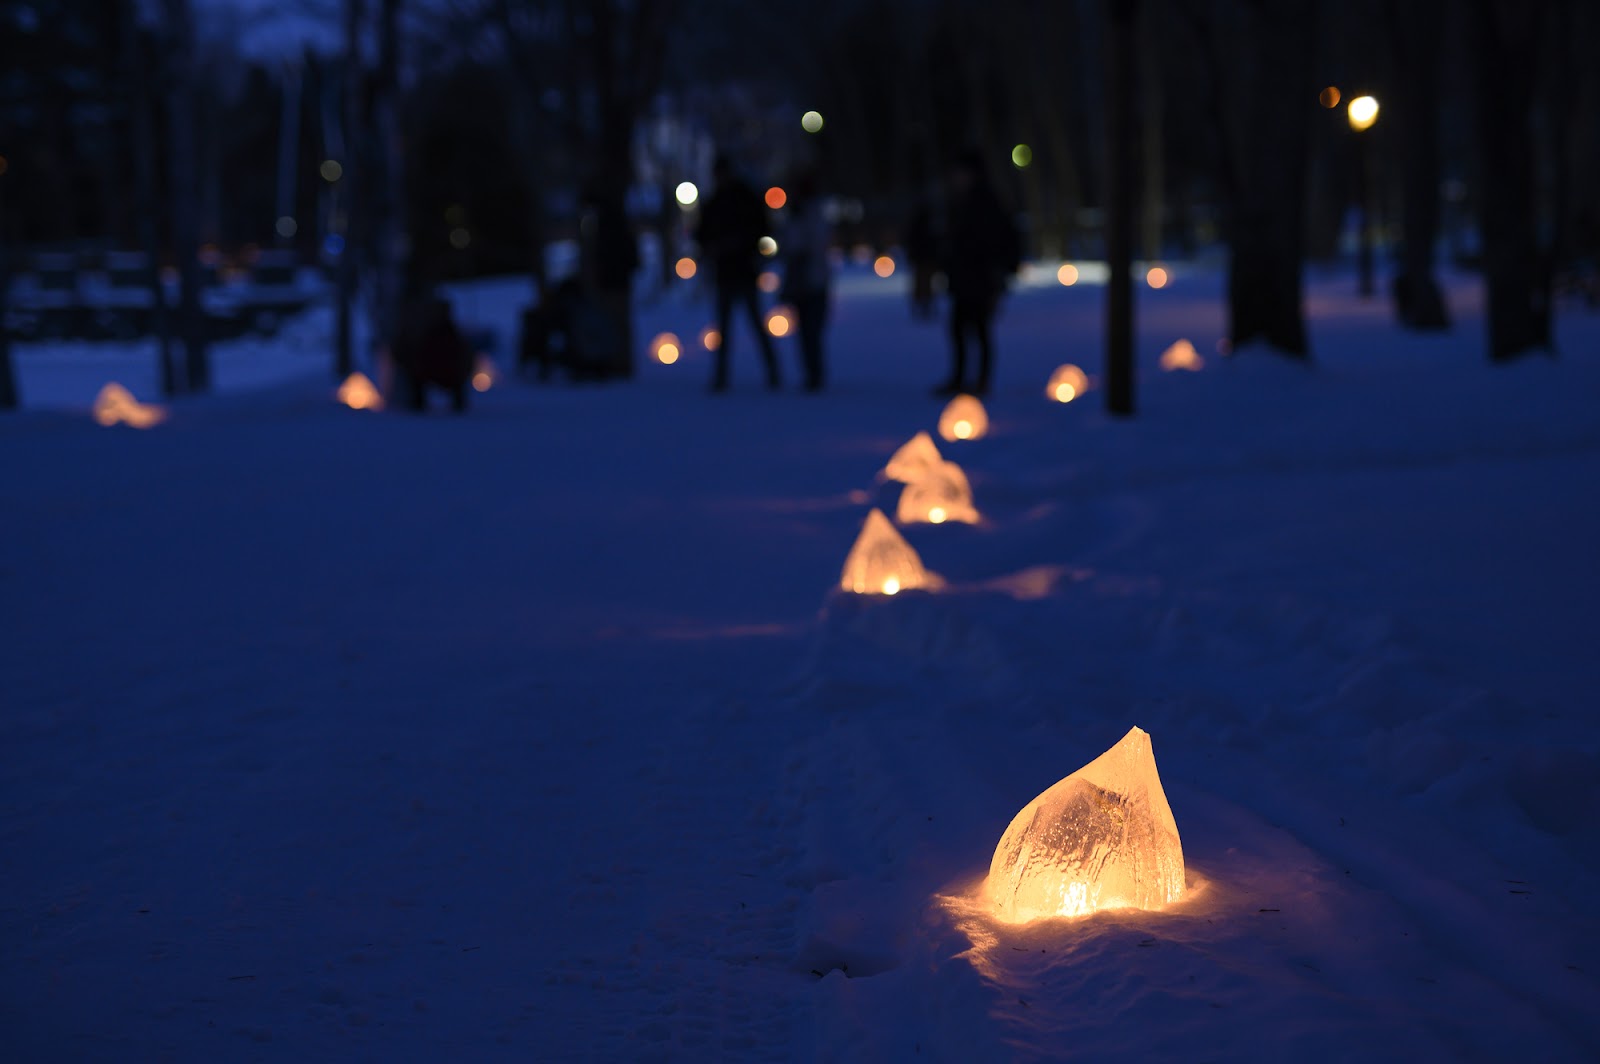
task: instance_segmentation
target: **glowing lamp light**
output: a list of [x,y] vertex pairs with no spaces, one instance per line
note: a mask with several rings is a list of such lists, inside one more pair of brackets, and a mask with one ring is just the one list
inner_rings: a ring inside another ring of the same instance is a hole
[[1170,275],[1164,268],[1157,266],[1149,269],[1146,275],[1146,281],[1151,289],[1162,289],[1170,282]]
[[881,278],[889,278],[895,271],[896,265],[891,256],[883,255],[876,258],[873,265],[874,273]]
[[1337,107],[1342,97],[1341,91],[1335,86],[1330,85],[1321,90],[1318,97],[1319,102],[1324,108],[1332,109]]
[[770,236],[762,236],[758,242],[758,249],[761,255],[768,257],[775,256],[778,250],[778,245],[775,239]]
[[141,403],[123,386],[115,382],[109,382],[99,391],[93,405],[93,416],[98,424],[109,427],[121,423],[137,429],[146,429],[164,421],[167,415],[165,409],[158,405]]
[[1089,391],[1090,385],[1088,377],[1078,366],[1069,363],[1058,367],[1051,376],[1046,389],[1047,397],[1057,402],[1067,403]]
[[1353,131],[1359,132],[1367,130],[1376,122],[1379,112],[1379,102],[1369,94],[1353,98],[1348,105],[1347,116],[1350,127]]
[[1198,353],[1191,342],[1186,339],[1180,339],[1164,351],[1160,357],[1160,367],[1166,371],[1197,371],[1204,367],[1204,360]]
[[769,294],[776,293],[781,286],[781,279],[778,273],[768,270],[761,273],[758,278],[758,286],[761,291]]
[[717,351],[721,344],[721,335],[719,330],[712,326],[706,326],[699,335],[699,342],[706,351]]
[[479,392],[486,392],[498,381],[499,375],[494,363],[487,355],[479,354],[476,359],[471,382],[474,389]]
[[1020,170],[1030,165],[1033,159],[1033,152],[1030,146],[1024,143],[1019,143],[1012,149],[1011,158],[1014,166]]
[[901,524],[924,523],[940,524],[949,521],[977,524],[979,516],[973,505],[971,489],[967,478],[957,463],[941,462],[904,488],[898,502],[896,517]]
[[697,187],[693,182],[683,181],[676,186],[675,197],[680,206],[686,209],[693,206],[699,198],[699,192]]
[[675,273],[681,280],[690,280],[697,274],[697,263],[693,258],[685,256],[678,259],[675,265]]
[[383,398],[370,378],[359,372],[354,372],[341,384],[336,393],[337,400],[352,409],[378,411],[384,408]]
[[1077,267],[1070,263],[1062,265],[1057,272],[1057,279],[1061,285],[1070,287],[1076,284],[1079,279],[1079,272]]
[[841,576],[841,589],[858,594],[876,594],[893,595],[902,590],[931,586],[933,580],[924,568],[919,555],[905,540],[880,510],[874,508],[868,515],[859,534],[846,559]]
[[764,201],[769,209],[778,210],[783,208],[788,200],[784,189],[776,185],[766,190]]
[[939,417],[938,430],[942,438],[951,442],[973,440],[983,437],[988,432],[988,417],[984,406],[976,397],[969,395],[957,395],[945,408]]
[[664,332],[656,336],[652,341],[649,349],[652,358],[664,365],[672,365],[678,361],[682,353],[682,346],[680,340],[674,333]]
[[913,483],[943,463],[943,459],[928,432],[920,431],[893,453],[881,475],[886,479],[908,484]]
[[1159,909],[1181,899],[1186,883],[1180,836],[1157,771],[1149,734],[1134,726],[1115,746],[1034,798],[1011,821],[995,850],[984,890],[993,913],[1003,921],[1015,923],[1051,917],[1073,917],[1113,908]]
[[765,321],[766,328],[770,335],[776,338],[784,337],[790,332],[793,325],[792,316],[786,308],[778,307],[769,312]]
[[824,124],[822,115],[814,110],[809,110],[802,115],[801,122],[802,127],[805,132],[814,134],[820,132]]

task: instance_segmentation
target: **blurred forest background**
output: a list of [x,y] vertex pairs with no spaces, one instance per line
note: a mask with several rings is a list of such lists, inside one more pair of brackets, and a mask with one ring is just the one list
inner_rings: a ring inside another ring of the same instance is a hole
[[[51,270],[97,271],[160,294],[139,330],[161,333],[169,392],[206,389],[205,345],[216,337],[200,293],[235,273],[278,266],[325,270],[341,306],[336,374],[350,369],[352,306],[385,321],[410,275],[436,281],[509,273],[531,274],[530,299],[552,279],[548,245],[581,238],[584,212],[620,202],[639,233],[665,249],[683,248],[690,214],[673,196],[680,181],[707,183],[713,155],[726,151],[763,187],[811,166],[832,198],[840,243],[890,249],[960,148],[978,146],[1023,223],[1033,256],[1105,258],[1109,202],[1128,191],[1136,258],[1156,262],[1222,253],[1230,276],[1232,336],[1304,357],[1302,267],[1376,247],[1381,285],[1403,327],[1448,328],[1434,273],[1442,257],[1486,272],[1492,358],[1551,348],[1550,313],[1560,291],[1593,288],[1600,231],[1600,4],[1570,0],[700,0],[285,0],[326,31],[316,47],[248,55],[239,48],[257,16],[217,0],[0,0],[0,283],[26,273],[47,289]],[[1345,108],[1359,94],[1381,102],[1378,121],[1358,132]],[[650,287],[674,285],[673,252],[650,257]],[[826,119],[815,135],[799,123],[807,109]]]

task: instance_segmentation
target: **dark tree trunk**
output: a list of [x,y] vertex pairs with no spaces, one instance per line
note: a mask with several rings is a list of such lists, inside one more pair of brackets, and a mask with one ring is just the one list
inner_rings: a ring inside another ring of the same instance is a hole
[[188,0],[167,0],[168,46],[171,65],[169,108],[171,131],[171,171],[169,177],[173,247],[179,269],[180,287],[178,322],[185,353],[184,390],[191,393],[204,393],[211,387],[206,346],[206,326],[200,306],[199,219],[199,161],[197,155],[197,90],[193,58],[195,45],[193,13]]
[[344,216],[343,244],[338,265],[336,297],[336,344],[334,374],[336,380],[343,380],[354,371],[353,306],[359,280],[358,266],[361,231],[357,228],[357,213],[363,200],[360,183],[366,171],[364,157],[368,144],[364,126],[362,102],[364,81],[360,47],[360,37],[363,15],[363,0],[345,0],[344,15],[345,52],[343,68],[344,105],[342,111],[344,154],[339,200]]
[[1449,329],[1449,315],[1434,273],[1434,251],[1439,225],[1439,114],[1440,82],[1438,38],[1443,21],[1439,0],[1400,0],[1391,9],[1395,20],[1396,66],[1399,73],[1399,97],[1394,112],[1399,123],[1403,178],[1403,254],[1394,292],[1399,320],[1408,328],[1419,330]]
[[1483,189],[1480,204],[1486,288],[1489,356],[1494,361],[1508,361],[1535,351],[1551,351],[1550,270],[1536,239],[1534,150],[1531,126],[1540,9],[1521,0],[1477,0],[1472,14],[1476,41],[1477,119]]
[[1134,338],[1132,268],[1136,204],[1135,142],[1138,135],[1135,104],[1136,72],[1137,0],[1108,0],[1110,38],[1107,59],[1107,253],[1110,275],[1107,288],[1106,389],[1108,412],[1130,417],[1135,411],[1134,378]]
[[[11,352],[11,337],[5,322],[10,281],[9,263],[10,241],[0,228],[0,410],[11,410],[19,406],[19,401]],[[0,175],[0,226],[4,225],[4,178]]]
[[161,275],[163,210],[157,185],[155,137],[153,116],[157,105],[153,84],[154,80],[139,33],[134,0],[124,0],[122,49],[125,74],[129,82],[135,189],[139,236],[147,261],[147,282],[152,300],[150,324],[157,339],[159,380],[163,396],[170,398],[178,392],[173,357],[172,325]]

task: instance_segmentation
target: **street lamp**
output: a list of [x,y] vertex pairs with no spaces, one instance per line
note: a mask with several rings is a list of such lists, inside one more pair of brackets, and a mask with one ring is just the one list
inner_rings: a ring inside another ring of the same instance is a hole
[[1370,138],[1363,135],[1376,123],[1379,112],[1379,102],[1369,94],[1352,98],[1347,108],[1347,117],[1351,130],[1356,136],[1357,170],[1357,197],[1360,210],[1358,240],[1359,293],[1364,299],[1374,296],[1374,266],[1371,158]]

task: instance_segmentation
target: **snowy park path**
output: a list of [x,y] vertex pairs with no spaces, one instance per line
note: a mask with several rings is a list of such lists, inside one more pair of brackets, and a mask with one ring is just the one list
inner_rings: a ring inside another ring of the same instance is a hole
[[[345,412],[312,385],[178,406],[156,431],[100,430],[79,415],[34,413],[0,422],[0,594],[9,633],[0,650],[0,1041],[19,1059],[1008,1059],[1084,1054],[1088,1059],[1582,1059],[1598,1050],[1594,917],[1598,665],[1590,652],[1600,478],[1595,323],[1578,320],[1567,360],[1497,372],[1437,343],[1409,343],[1347,306],[1320,328],[1316,371],[1250,358],[1181,377],[1154,373],[1155,354],[1181,334],[1209,352],[1216,314],[1203,277],[1146,308],[1146,415],[1129,426],[1039,398],[1043,377],[1066,357],[1092,364],[1096,304],[1089,292],[1029,290],[1010,309],[992,438],[946,449],[970,473],[984,525],[907,532],[949,589],[868,602],[829,593],[868,502],[893,500],[872,475],[939,407],[919,392],[937,373],[937,334],[906,325],[901,303],[850,291],[840,306],[834,395],[758,394],[746,337],[734,396],[701,395],[704,362],[651,368],[626,389],[500,388],[462,419]],[[1136,724],[1150,731],[1190,864],[1193,897],[1174,913],[1005,930],[960,901],[1015,809]],[[694,335],[702,309],[647,309],[644,325]]]

